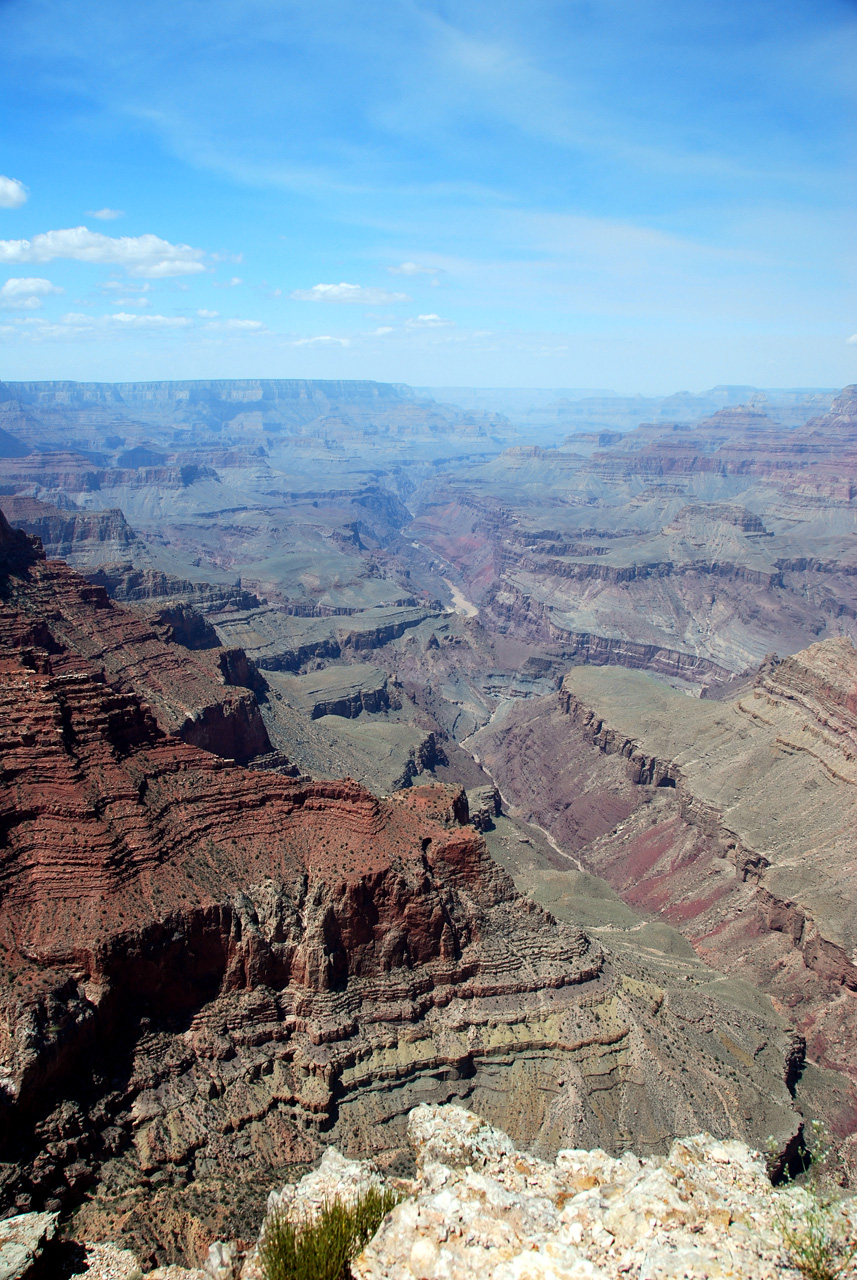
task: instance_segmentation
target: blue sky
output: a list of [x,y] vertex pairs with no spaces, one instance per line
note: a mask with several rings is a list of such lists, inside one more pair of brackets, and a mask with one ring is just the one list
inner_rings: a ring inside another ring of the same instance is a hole
[[595,386],[658,393],[735,382],[769,386],[838,386],[857,379],[857,306],[854,269],[857,0],[489,0],[178,0],[132,5],[116,0],[0,0],[0,306],[0,378],[365,377],[427,385]]

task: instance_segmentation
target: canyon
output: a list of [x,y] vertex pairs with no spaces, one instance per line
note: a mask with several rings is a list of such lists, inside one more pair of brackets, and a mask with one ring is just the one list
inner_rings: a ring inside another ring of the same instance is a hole
[[145,1260],[202,1262],[212,1239],[250,1238],[271,1185],[302,1173],[331,1143],[352,1156],[371,1154],[388,1177],[412,1172],[405,1118],[416,1105],[463,1102],[544,1160],[569,1146],[665,1155],[674,1139],[706,1129],[718,1140],[775,1141],[778,1168],[795,1167],[803,1124],[822,1118],[841,1148],[843,1177],[857,1177],[857,1041],[852,800],[857,706],[857,526],[857,392],[765,392],[730,388],[639,405],[611,400],[461,396],[373,383],[2,384],[0,389],[0,713],[0,1212],[61,1211],[78,1236],[129,1245]]

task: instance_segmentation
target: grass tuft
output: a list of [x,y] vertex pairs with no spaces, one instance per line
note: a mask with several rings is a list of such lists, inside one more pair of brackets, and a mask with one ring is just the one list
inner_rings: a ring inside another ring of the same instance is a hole
[[378,1229],[385,1216],[399,1203],[401,1197],[392,1190],[371,1187],[351,1205],[337,1199],[324,1203],[316,1216],[297,1223],[290,1221],[285,1214],[274,1213],[266,1220],[259,1255],[266,1280],[352,1280],[350,1262],[359,1254]]
[[[784,1193],[776,1209],[775,1218],[781,1239],[790,1264],[808,1280],[840,1280],[857,1254],[857,1244],[847,1232],[836,1204],[838,1190],[835,1180],[837,1162],[831,1137],[823,1123],[813,1119],[809,1125],[798,1155],[806,1172],[801,1180],[804,1193],[802,1204],[794,1197]],[[787,1170],[784,1178],[787,1183],[792,1180]]]
[[839,1280],[849,1266],[855,1254],[855,1245],[845,1237],[839,1217],[830,1205],[824,1203],[810,1191],[807,1203],[802,1211],[793,1206],[780,1203],[777,1218],[780,1233],[791,1265],[808,1280]]

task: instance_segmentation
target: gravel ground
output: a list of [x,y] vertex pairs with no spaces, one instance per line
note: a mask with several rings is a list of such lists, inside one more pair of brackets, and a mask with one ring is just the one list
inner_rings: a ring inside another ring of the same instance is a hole
[[[82,1248],[85,1252],[85,1258],[72,1263],[71,1269],[63,1271],[63,1277],[85,1277],[89,1280],[144,1280],[138,1259],[132,1251],[121,1249],[111,1243],[97,1243],[83,1241]],[[170,1265],[145,1273],[145,1280],[212,1280],[205,1271]]]

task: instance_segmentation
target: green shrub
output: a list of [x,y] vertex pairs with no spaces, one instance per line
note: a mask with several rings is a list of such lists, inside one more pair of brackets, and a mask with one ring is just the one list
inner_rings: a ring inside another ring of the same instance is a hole
[[272,1214],[266,1221],[259,1253],[266,1280],[351,1280],[350,1262],[359,1254],[378,1229],[385,1216],[394,1208],[401,1198],[393,1190],[370,1188],[351,1205],[335,1200],[324,1203],[316,1217],[293,1224],[284,1214]]

